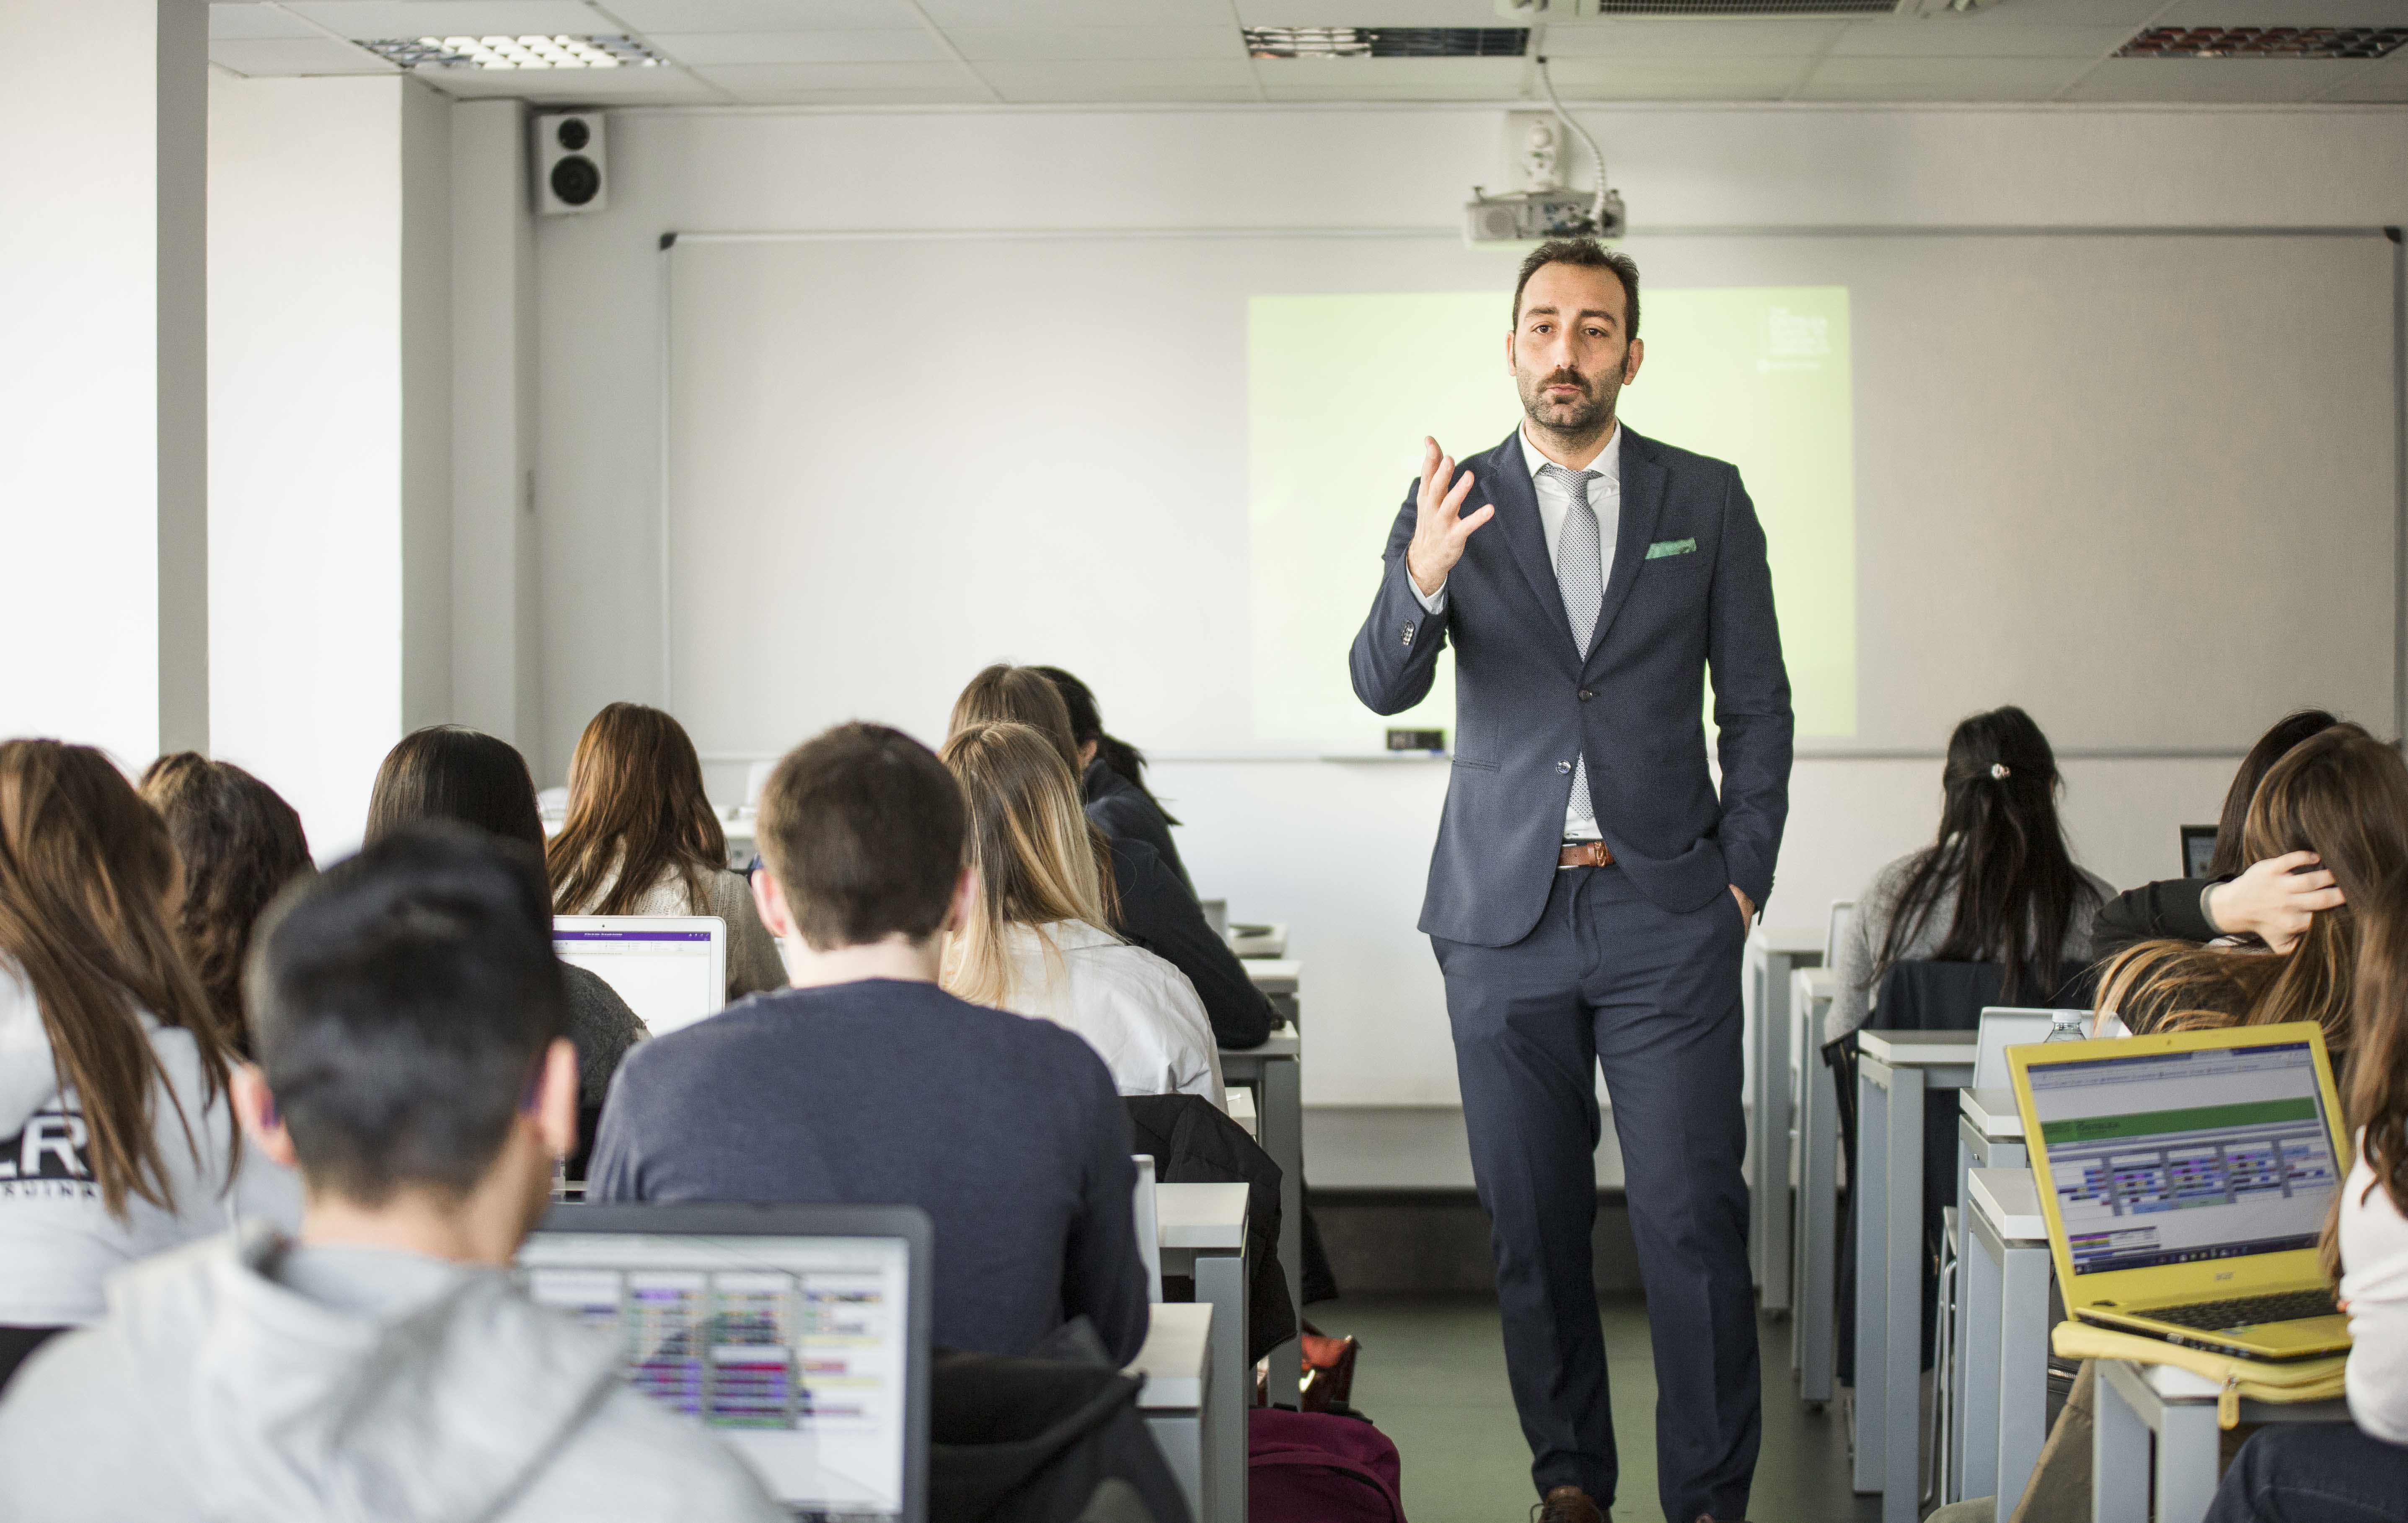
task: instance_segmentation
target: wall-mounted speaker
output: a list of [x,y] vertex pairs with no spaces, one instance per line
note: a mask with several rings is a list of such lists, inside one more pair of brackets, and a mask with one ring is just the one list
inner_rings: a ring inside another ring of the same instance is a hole
[[596,111],[536,115],[533,119],[536,209],[545,215],[564,215],[599,211],[607,206],[607,157],[603,116]]

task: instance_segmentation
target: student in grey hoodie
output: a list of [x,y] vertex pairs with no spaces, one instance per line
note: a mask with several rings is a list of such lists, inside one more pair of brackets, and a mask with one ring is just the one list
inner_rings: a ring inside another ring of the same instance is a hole
[[0,1407],[0,1516],[49,1523],[351,1520],[399,1523],[640,1523],[681,1518],[763,1523],[784,1517],[733,1451],[624,1383],[615,1343],[533,1302],[509,1278],[511,1257],[546,1207],[553,1159],[575,1142],[578,1079],[541,865],[525,848],[447,825],[399,830],[293,895],[263,932],[249,981],[260,1069],[237,1070],[233,1096],[251,1146],[300,1168],[308,1197],[297,1241],[258,1225],[137,1265],[112,1283],[105,1318],[51,1343],[22,1369]]

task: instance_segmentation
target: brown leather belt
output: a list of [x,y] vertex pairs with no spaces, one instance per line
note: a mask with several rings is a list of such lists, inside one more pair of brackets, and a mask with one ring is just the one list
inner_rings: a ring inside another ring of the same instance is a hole
[[1600,841],[1563,844],[1559,852],[1558,868],[1600,867],[1613,865],[1614,859],[1609,848]]

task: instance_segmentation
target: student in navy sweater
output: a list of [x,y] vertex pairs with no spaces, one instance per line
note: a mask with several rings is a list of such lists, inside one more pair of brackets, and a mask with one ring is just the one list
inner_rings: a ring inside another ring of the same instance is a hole
[[937,986],[944,939],[975,907],[963,798],[934,754],[893,728],[853,724],[831,730],[785,756],[763,791],[758,833],[766,866],[752,881],[762,920],[785,945],[794,987],[758,997],[635,1049],[621,1067],[603,1116],[588,1186],[594,1200],[912,1203],[927,1210],[935,1224],[935,1338],[945,1346],[1002,1355],[1023,1354],[1071,1317],[1086,1315],[1118,1363],[1136,1357],[1148,1326],[1147,1292],[1133,1230],[1131,1129],[1109,1070],[1082,1039],[1061,1027],[963,1002]]

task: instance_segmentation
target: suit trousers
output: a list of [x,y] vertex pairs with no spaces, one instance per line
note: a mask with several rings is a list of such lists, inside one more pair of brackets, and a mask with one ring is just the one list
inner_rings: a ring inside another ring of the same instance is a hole
[[1761,1430],[1757,1330],[1746,1250],[1741,972],[1745,924],[1728,893],[1693,912],[1668,912],[1642,897],[1617,867],[1558,869],[1540,924],[1518,943],[1492,948],[1432,938],[1444,978],[1478,1196],[1489,1215],[1509,1375],[1539,1490],[1574,1484],[1604,1506],[1614,1499],[1618,1468],[1590,1248],[1597,1201],[1594,1154],[1602,1131],[1595,1074],[1602,1068],[1624,1163],[1626,1196],[1650,1319],[1656,1378],[1658,1493],[1668,1523],[1743,1518]]

